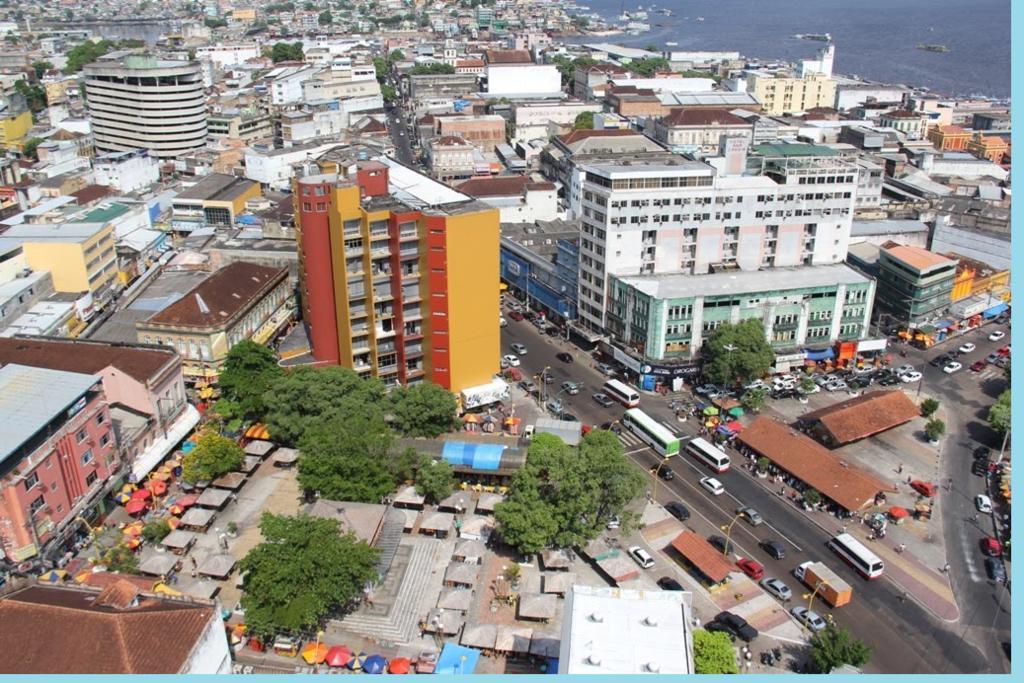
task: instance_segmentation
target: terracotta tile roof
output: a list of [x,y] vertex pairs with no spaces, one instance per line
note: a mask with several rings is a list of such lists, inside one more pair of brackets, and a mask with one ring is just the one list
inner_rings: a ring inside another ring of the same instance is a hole
[[671,111],[664,119],[664,124],[672,126],[700,126],[733,125],[745,125],[750,126],[751,124],[743,119],[731,113],[728,109],[704,108],[697,109],[687,108],[679,108]]
[[113,194],[113,192],[110,187],[98,185],[89,185],[79,190],[70,194],[75,198],[78,205],[83,206]]
[[922,114],[900,109],[896,110],[890,111],[883,114],[886,118],[895,119],[920,119]]
[[436,144],[442,146],[468,146],[469,144],[467,141],[460,137],[454,136],[443,136],[437,139]]
[[946,264],[953,264],[951,260],[922,248],[899,244],[889,241],[882,245],[882,250],[889,253],[893,257],[912,267],[922,271]]
[[527,191],[543,191],[554,190],[555,186],[548,182],[535,182],[524,176],[500,176],[470,179],[457,186],[458,190],[473,197],[520,196]]
[[98,607],[110,607],[117,610],[124,610],[130,608],[139,596],[140,591],[132,582],[121,579],[118,579],[102,589],[93,604]]
[[767,458],[777,466],[818,491],[824,496],[850,511],[857,511],[872,503],[875,495],[881,491],[891,491],[893,487],[869,473],[845,462],[839,457],[809,437],[778,421],[764,416],[759,416],[737,436],[737,440],[759,455]]
[[937,130],[942,133],[948,135],[953,135],[966,134],[966,131],[962,127],[955,125],[942,125],[937,127]]
[[558,138],[561,142],[568,145],[586,139],[593,137],[617,137],[636,136],[641,134],[634,130],[620,129],[611,129],[609,130],[575,130],[563,135]]
[[113,367],[142,383],[155,379],[166,367],[177,362],[178,355],[170,348],[157,348],[79,339],[75,340],[28,336],[24,337],[0,338],[0,365],[11,363],[86,374],[98,374],[107,367]]
[[479,67],[483,67],[486,63],[480,59],[461,59],[456,61],[456,68]]
[[816,411],[809,412],[800,417],[800,421],[807,425],[818,423],[823,427],[827,435],[826,445],[837,446],[853,442],[882,432],[910,421],[920,415],[919,408],[902,390],[869,392]]
[[490,50],[486,52],[487,63],[491,64],[533,64],[534,62],[528,50]]
[[726,579],[736,568],[722,553],[701,536],[691,531],[683,531],[671,543],[672,547],[703,574],[714,583],[718,583]]
[[141,592],[147,593],[152,592],[158,582],[155,578],[137,575],[117,574],[110,572],[93,572],[86,570],[74,578],[79,583],[93,588],[104,589],[118,582],[125,582],[129,583]]
[[229,264],[211,275],[181,298],[149,318],[142,325],[151,324],[196,327],[215,326],[226,322],[249,306],[287,276],[287,268],[273,268],[240,261]]
[[0,660],[0,672],[11,674],[178,674],[215,616],[215,606],[144,596],[137,607],[121,610],[94,604],[97,592],[81,588],[46,586],[32,586],[9,595],[0,602],[0,646],[9,654]]

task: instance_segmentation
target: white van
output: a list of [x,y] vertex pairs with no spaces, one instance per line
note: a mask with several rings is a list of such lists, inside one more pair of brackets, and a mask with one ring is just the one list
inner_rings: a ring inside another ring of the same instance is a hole
[[653,557],[645,550],[639,546],[633,546],[628,549],[629,553],[638,564],[644,569],[648,569],[654,566],[655,562]]

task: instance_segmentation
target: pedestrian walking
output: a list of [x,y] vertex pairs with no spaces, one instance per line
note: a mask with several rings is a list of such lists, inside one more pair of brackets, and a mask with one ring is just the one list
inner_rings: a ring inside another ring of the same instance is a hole
[[898,474],[902,474],[903,470],[903,465],[901,462],[898,466],[898,471],[897,469]]
[[947,563],[943,566],[942,571],[944,573],[948,573],[950,570],[950,565]]

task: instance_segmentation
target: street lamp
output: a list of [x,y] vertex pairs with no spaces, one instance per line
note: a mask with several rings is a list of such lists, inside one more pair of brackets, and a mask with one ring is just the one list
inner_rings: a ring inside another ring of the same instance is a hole
[[731,530],[738,519],[742,516],[743,512],[737,512],[728,525],[721,525],[720,529],[726,532],[726,542],[723,550],[723,554],[728,554],[731,536]]
[[655,479],[652,497],[652,501],[656,503],[657,501],[657,489],[660,478],[660,471],[669,461],[671,457],[670,455],[666,455],[659,463],[657,467],[654,470],[654,475]]
[[809,594],[803,594],[803,598],[808,598],[808,605],[807,609],[809,614],[812,610],[813,600],[823,586],[831,586],[827,580],[820,579],[816,585],[813,591]]
[[735,383],[735,373],[732,372],[731,359],[731,353],[737,349],[737,346],[733,344],[724,344],[723,347],[727,352],[727,364],[734,383]]

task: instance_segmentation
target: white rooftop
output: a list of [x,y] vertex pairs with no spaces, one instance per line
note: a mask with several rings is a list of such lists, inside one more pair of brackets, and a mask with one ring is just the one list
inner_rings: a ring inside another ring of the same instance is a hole
[[470,202],[472,198],[448,186],[405,166],[391,158],[382,155],[375,159],[389,167],[389,191],[394,198],[415,207],[442,207],[449,204]]
[[691,593],[682,591],[647,591],[575,585],[566,596],[559,656],[559,674],[693,674],[691,623]]

